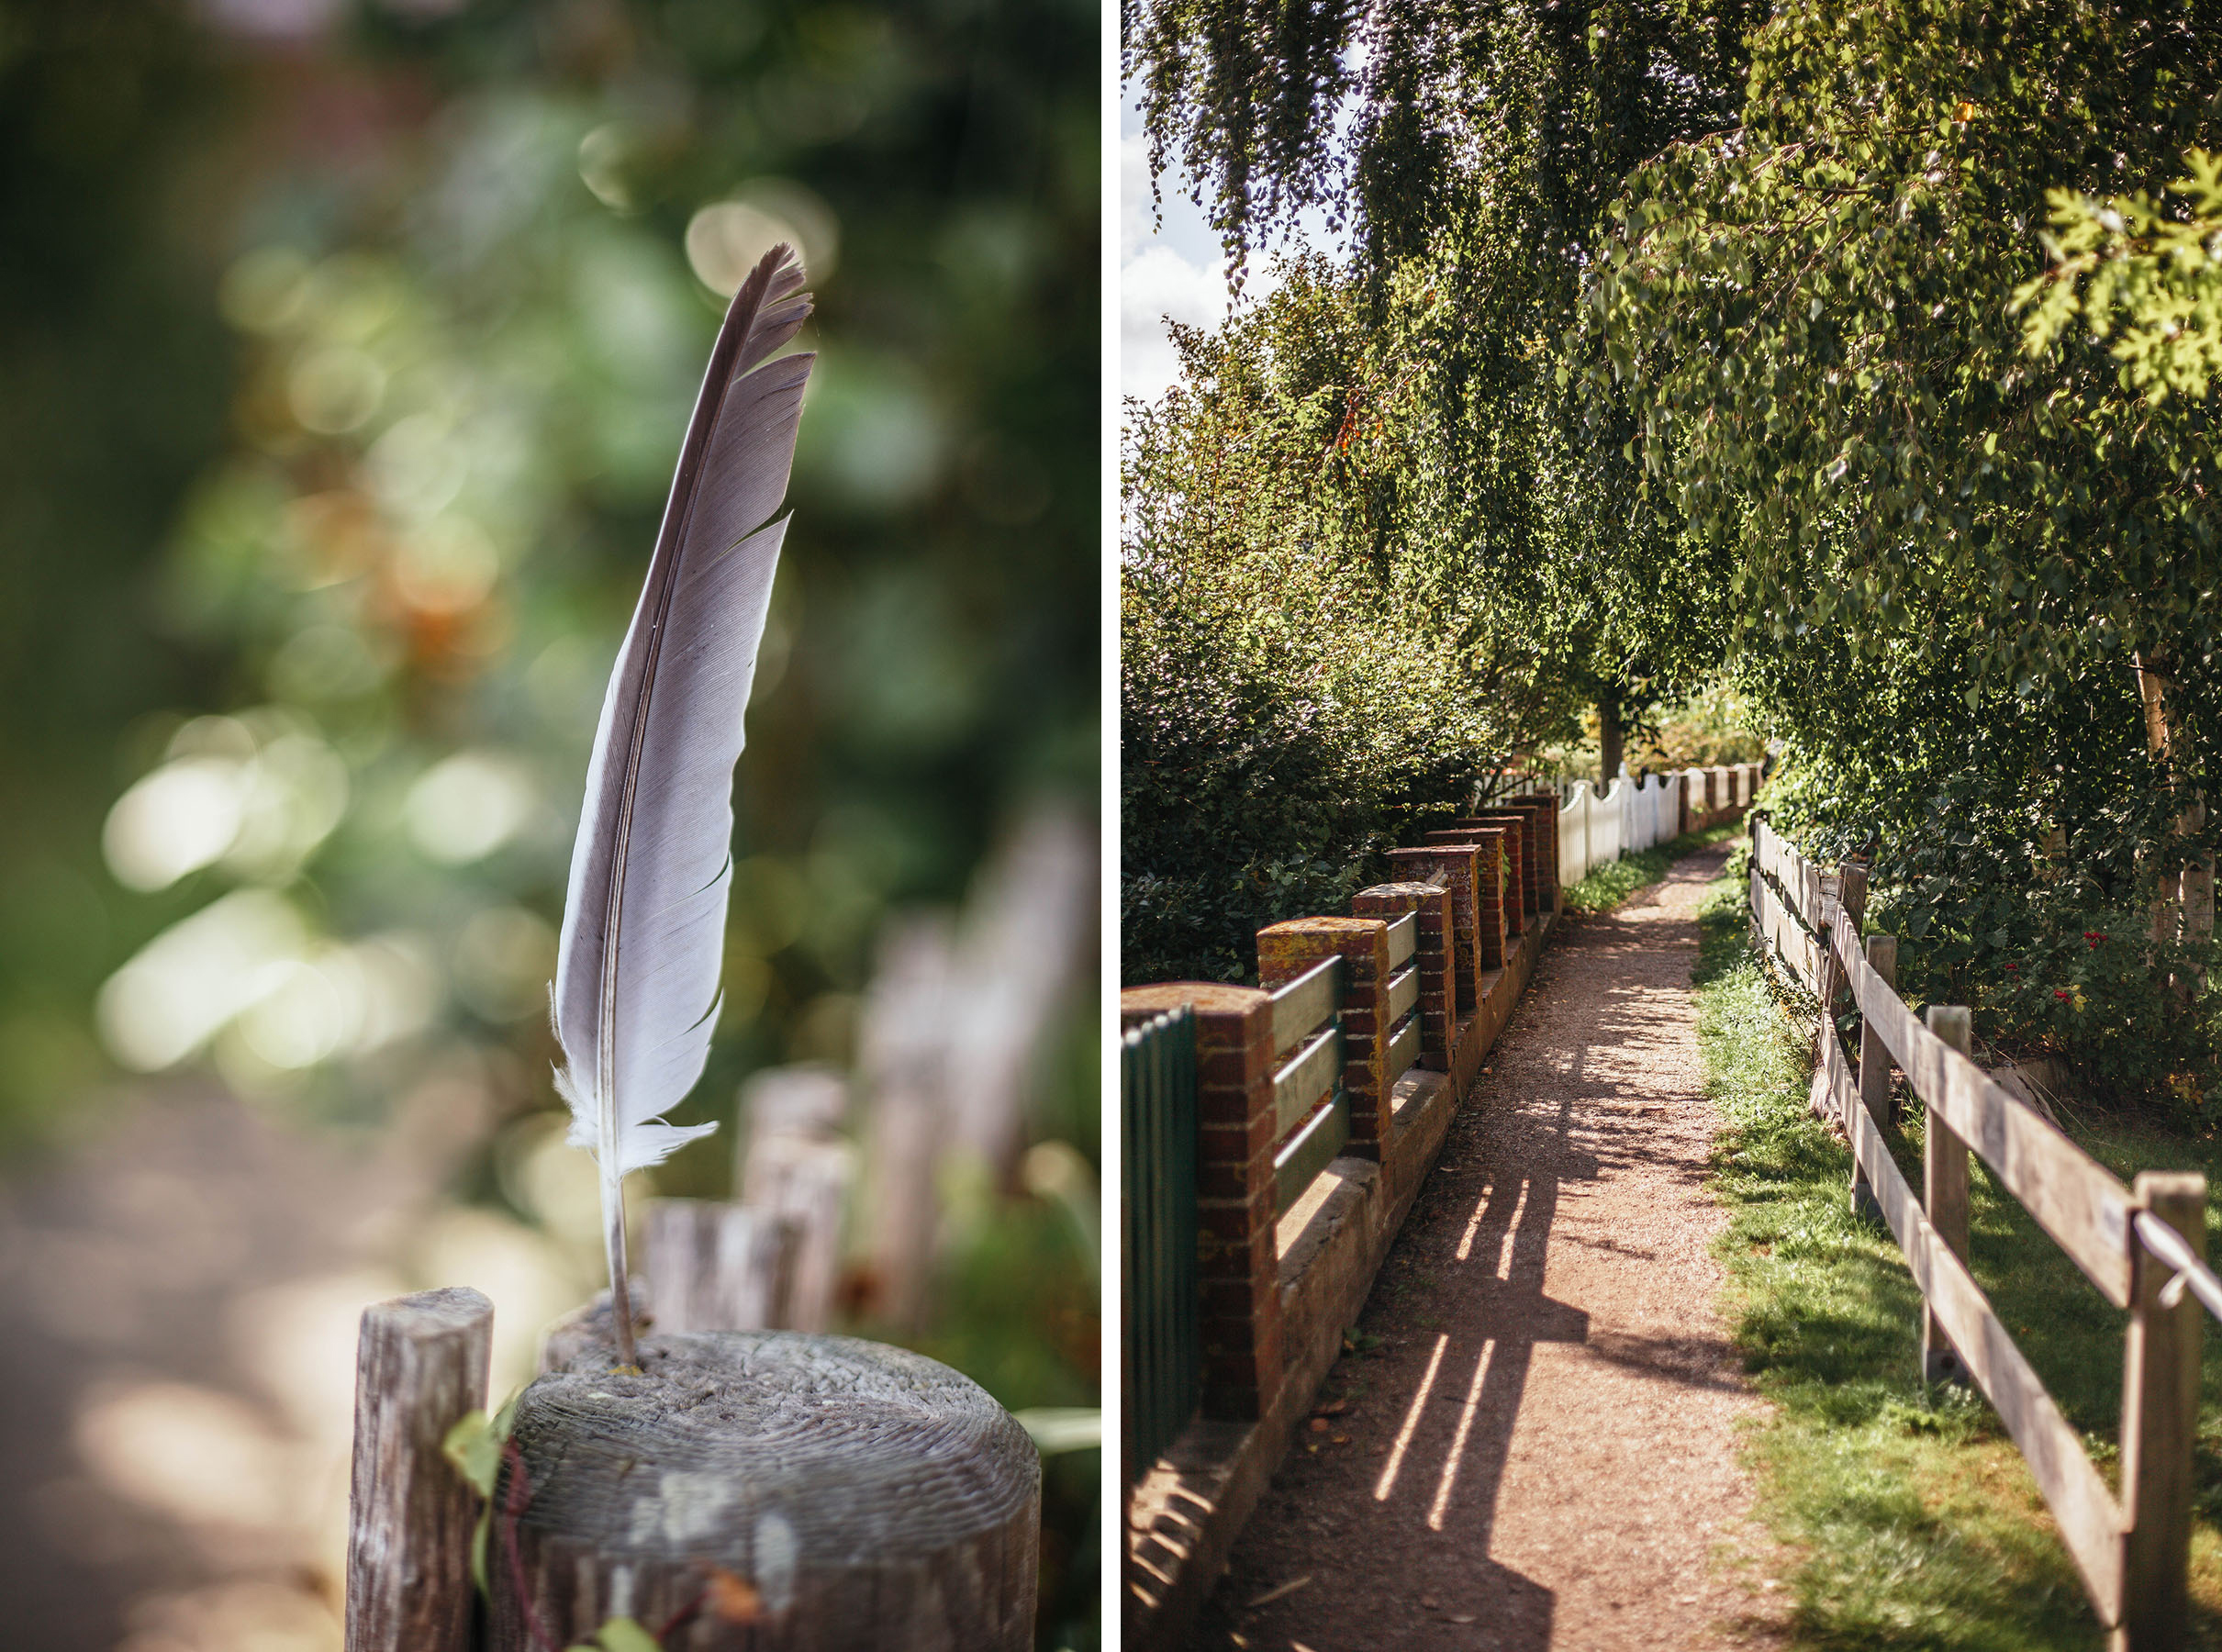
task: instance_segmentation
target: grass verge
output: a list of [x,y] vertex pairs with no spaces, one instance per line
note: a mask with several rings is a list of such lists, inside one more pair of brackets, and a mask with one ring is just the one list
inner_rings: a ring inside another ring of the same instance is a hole
[[[2095,1649],[2105,1638],[2027,1468],[1985,1401],[1955,1390],[1927,1388],[1919,1378],[1919,1294],[1889,1232],[1849,1212],[1848,1149],[1805,1111],[1811,1031],[1778,1002],[1747,943],[1743,853],[1736,854],[1709,893],[1700,916],[1699,1032],[1711,1093],[1728,1122],[1715,1146],[1711,1182],[1730,1220],[1717,1249],[1729,1273],[1727,1312],[1755,1383],[1775,1410],[1749,1443],[1764,1520],[1795,1554],[1793,1646],[1810,1648]],[[1971,1269],[2110,1482],[2116,1474],[2124,1323],[1977,1162],[1972,1167]],[[2197,1524],[2193,1551],[2194,1646],[2222,1648],[2222,1339],[2209,1327],[2196,1470]],[[2083,1119],[2077,1141],[2124,1178],[2141,1166],[2222,1171],[2222,1144],[2131,1120]],[[1921,1123],[1914,1115],[1893,1149],[1918,1189]]]
[[1562,891],[1562,910],[1591,916],[1612,910],[1639,889],[1662,880],[1672,863],[1687,854],[1739,835],[1747,830],[1740,820],[1725,822],[1701,832],[1687,833],[1642,852],[1602,864],[1590,871],[1582,879]]

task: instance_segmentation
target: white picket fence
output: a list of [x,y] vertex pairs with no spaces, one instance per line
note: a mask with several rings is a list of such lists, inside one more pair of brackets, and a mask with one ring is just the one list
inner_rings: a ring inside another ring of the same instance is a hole
[[[1680,830],[1683,798],[1689,796],[1692,814],[1748,805],[1759,783],[1760,765],[1747,764],[1648,776],[1639,782],[1624,773],[1601,793],[1593,782],[1576,782],[1568,791],[1558,817],[1559,848],[1558,877],[1562,886],[1572,885],[1596,865],[1672,839]],[[1714,801],[1706,803],[1707,774],[1714,777]]]

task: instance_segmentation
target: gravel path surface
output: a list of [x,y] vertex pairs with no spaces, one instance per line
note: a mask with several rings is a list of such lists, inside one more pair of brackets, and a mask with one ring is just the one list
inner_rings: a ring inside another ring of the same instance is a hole
[[1192,1644],[1335,1652],[1401,1648],[1699,1648],[1778,1645],[1790,1603],[1772,1581],[1782,1558],[1748,1516],[1751,1490],[1735,1457],[1738,1423],[1761,1415],[1715,1307],[1724,1275],[1708,1250],[1725,1221],[1702,1184],[1718,1119],[1704,1095],[1692,989],[1698,899],[1729,853],[1723,845],[1689,857],[1613,914],[1562,925],[1459,1118],[1366,1308],[1360,1347],[1334,1367],[1314,1417],[1246,1530]]

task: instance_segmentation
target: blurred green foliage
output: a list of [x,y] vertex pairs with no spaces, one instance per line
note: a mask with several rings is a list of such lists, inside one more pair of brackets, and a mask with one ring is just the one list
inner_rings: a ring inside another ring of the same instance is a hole
[[[424,1063],[462,1044],[478,1052],[506,1109],[548,1106],[544,986],[598,697],[642,573],[730,273],[782,232],[801,241],[819,306],[803,343],[822,352],[803,420],[788,537],[739,774],[726,1008],[709,1072],[681,1116],[730,1116],[739,1078],[776,1061],[847,1058],[877,929],[895,908],[960,900],[981,858],[1032,799],[1093,798],[1097,768],[1098,13],[1079,0],[936,0],[933,5],[232,0],[197,11],[119,0],[111,5],[0,6],[0,674],[12,709],[0,742],[0,1140],[36,1144],[113,1091],[114,1064],[156,1073],[208,1061],[231,1086],[328,1118],[374,1122]],[[967,1241],[943,1333],[1014,1406],[1093,1400],[1093,1258],[1078,1242],[1041,1243],[1053,1206],[1016,1197]],[[1086,1644],[1096,1622],[1091,1479],[1055,1477],[1044,1635]],[[1033,1127],[1096,1155],[1091,993],[1080,992]],[[980,1245],[1044,1276],[979,1308]],[[667,1189],[721,1191],[728,1151],[675,1160]]]

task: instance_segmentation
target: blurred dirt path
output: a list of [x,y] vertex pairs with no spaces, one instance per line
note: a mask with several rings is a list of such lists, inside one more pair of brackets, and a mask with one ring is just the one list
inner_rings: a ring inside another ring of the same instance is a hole
[[425,1091],[426,1105],[376,1133],[311,1128],[193,1080],[178,1080],[118,1106],[67,1147],[9,1164],[0,1180],[0,1644],[8,1652],[337,1652],[355,1323],[363,1304],[419,1285],[402,1264],[430,1240],[436,1278],[483,1277],[445,1259],[459,1221],[437,1198],[458,1150],[481,1116],[468,1097]]
[[1779,1644],[1790,1604],[1771,1583],[1781,1557],[1748,1516],[1752,1493],[1736,1457],[1738,1424],[1761,1415],[1715,1307],[1724,1275],[1708,1250],[1725,1221],[1702,1184],[1718,1119],[1704,1094],[1691,978],[1697,954],[1696,905],[1729,853],[1725,845],[1692,854],[1613,914],[1563,924],[1459,1118],[1368,1301],[1360,1330],[1379,1345],[1343,1357],[1323,1392],[1323,1404],[1240,1541],[1192,1645],[1358,1652],[1406,1648],[1580,1649],[1741,1647]]

